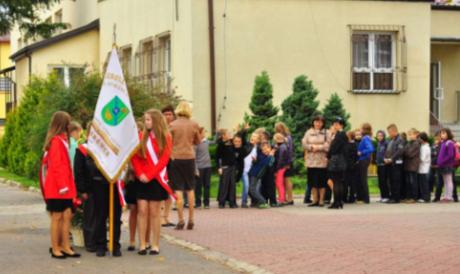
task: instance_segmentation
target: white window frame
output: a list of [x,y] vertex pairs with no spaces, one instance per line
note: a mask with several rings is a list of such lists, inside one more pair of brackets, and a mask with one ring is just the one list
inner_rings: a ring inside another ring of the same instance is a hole
[[70,87],[70,70],[71,68],[78,69],[83,69],[84,72],[86,68],[85,66],[73,65],[53,65],[51,66],[50,67],[50,73],[54,71],[56,69],[63,69],[64,73],[64,80],[63,78],[64,85],[66,88]]
[[[368,90],[358,89],[353,89],[353,92],[358,93],[392,93],[396,92],[396,53],[396,38],[397,32],[366,31],[354,31],[351,35],[358,34],[365,34],[369,36],[368,41],[368,61],[369,67],[363,68],[354,67],[354,64],[352,63],[353,68],[351,73],[360,72],[370,73],[370,85]],[[392,40],[392,45],[391,68],[375,68],[375,35],[390,35]],[[374,73],[392,73],[393,75],[392,80],[393,78],[393,89],[384,90],[380,89],[374,89]],[[351,46],[353,47],[353,42]],[[352,56],[353,61],[354,56]]]

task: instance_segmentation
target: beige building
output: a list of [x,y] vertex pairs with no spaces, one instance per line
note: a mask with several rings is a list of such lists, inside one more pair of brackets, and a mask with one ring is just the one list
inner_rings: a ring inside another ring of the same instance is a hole
[[12,96],[14,96],[14,86],[12,85],[11,76],[9,72],[13,69],[11,66],[11,62],[9,58],[11,54],[10,40],[10,36],[11,35],[7,34],[0,37],[0,138],[3,134],[4,128],[4,124],[6,120],[6,115],[8,111],[12,108]]
[[[460,8],[456,6],[433,5],[432,1],[350,1],[328,0],[170,0],[103,0],[65,0],[49,11],[44,12],[44,18],[70,23],[71,29],[51,39],[73,31],[75,35],[35,49],[32,53],[32,66],[28,64],[26,51],[47,40],[25,45],[18,31],[12,33],[13,48],[19,94],[31,74],[46,74],[60,64],[102,70],[115,36],[123,66],[133,77],[165,92],[173,91],[194,104],[194,118],[209,129],[223,127],[232,128],[241,121],[248,107],[255,76],[265,69],[270,75],[274,90],[274,102],[277,106],[290,94],[294,78],[301,74],[307,75],[318,89],[322,107],[332,92],[336,92],[343,98],[345,106],[350,113],[353,126],[370,121],[376,129],[385,128],[390,123],[396,122],[404,131],[411,127],[427,130],[440,124],[456,124],[460,115],[460,78],[456,76],[460,69]],[[79,31],[97,20],[98,29]]]

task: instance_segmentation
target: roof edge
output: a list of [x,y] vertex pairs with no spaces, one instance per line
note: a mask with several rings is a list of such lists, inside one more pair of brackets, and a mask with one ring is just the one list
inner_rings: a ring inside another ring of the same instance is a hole
[[37,50],[67,39],[72,38],[78,35],[95,29],[99,29],[99,19],[96,19],[88,24],[72,30],[41,41],[35,43],[27,46],[19,50],[10,56],[10,59],[15,61]]

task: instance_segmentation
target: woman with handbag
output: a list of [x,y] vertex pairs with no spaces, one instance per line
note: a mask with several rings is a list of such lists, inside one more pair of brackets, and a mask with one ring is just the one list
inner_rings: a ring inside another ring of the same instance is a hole
[[337,117],[333,123],[333,127],[336,132],[335,136],[329,148],[328,155],[328,167],[329,177],[333,182],[333,187],[334,201],[332,205],[327,208],[331,209],[343,209],[343,197],[345,190],[344,182],[347,165],[345,154],[348,141],[348,139],[345,132],[343,132],[343,128],[345,123],[341,117]]

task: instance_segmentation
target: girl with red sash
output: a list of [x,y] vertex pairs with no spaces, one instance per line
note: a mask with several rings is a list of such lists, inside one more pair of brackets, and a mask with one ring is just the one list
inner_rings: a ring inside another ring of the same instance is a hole
[[150,109],[144,113],[144,129],[140,136],[141,144],[141,148],[137,154],[133,156],[131,161],[135,175],[140,182],[137,188],[137,196],[138,226],[140,241],[139,255],[147,255],[146,239],[147,221],[150,218],[150,227],[153,234],[152,241],[152,248],[149,253],[151,255],[158,255],[161,224],[161,202],[167,200],[169,195],[173,196],[173,192],[169,186],[166,169],[170,157],[172,146],[172,140],[167,127],[165,119],[161,112],[155,109]]
[[74,252],[70,245],[69,237],[69,233],[72,214],[73,200],[76,199],[76,191],[69,152],[69,144],[68,129],[71,119],[70,115],[66,112],[58,111],[53,114],[49,127],[44,146],[45,155],[44,155],[42,167],[41,185],[47,209],[50,213],[51,219],[51,245],[50,252],[52,257],[58,259],[64,259],[67,257],[78,257],[81,255]]

